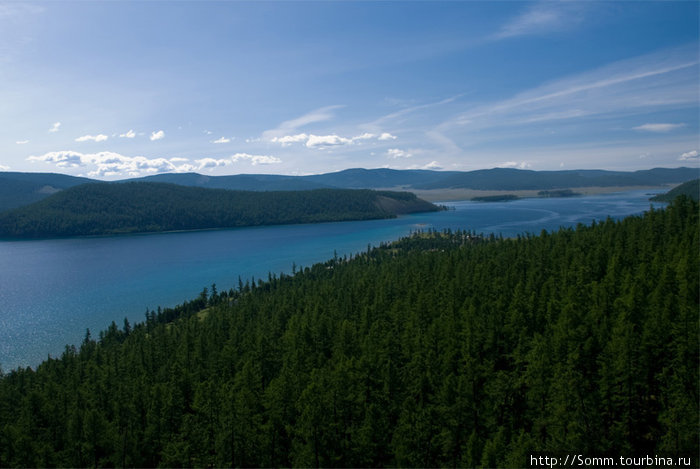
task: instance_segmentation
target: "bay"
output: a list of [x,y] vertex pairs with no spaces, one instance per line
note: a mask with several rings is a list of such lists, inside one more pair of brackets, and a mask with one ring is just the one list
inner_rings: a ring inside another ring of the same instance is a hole
[[293,264],[301,268],[336,256],[351,255],[422,229],[466,229],[478,233],[496,233],[507,237],[523,233],[537,234],[544,229],[550,231],[579,224],[642,213],[650,207],[649,196],[660,191],[631,191],[620,193],[572,198],[526,199],[500,203],[463,202],[445,202],[451,211],[407,215],[396,219],[261,227],[208,231],[27,241],[0,241],[0,365],[5,372],[20,366],[35,366],[48,356],[59,357],[66,344],[80,344],[88,327],[94,337],[114,320],[120,328],[125,317],[132,322],[143,321],[145,310],[176,305],[197,296],[202,289],[215,283],[220,290],[235,287],[240,276],[244,282],[252,277],[265,279],[269,273],[291,272]]

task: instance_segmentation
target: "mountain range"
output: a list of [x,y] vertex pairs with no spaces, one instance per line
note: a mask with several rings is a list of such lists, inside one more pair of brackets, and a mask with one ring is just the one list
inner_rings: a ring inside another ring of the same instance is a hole
[[[697,178],[700,172],[697,168],[682,167],[678,168],[657,168],[631,172],[599,170],[537,171],[508,168],[497,168],[464,172],[450,171],[376,169],[349,169],[337,172],[304,176],[245,174],[222,176],[210,176],[194,173],[171,173],[124,180],[115,182],[143,181],[148,182],[161,182],[194,187],[236,190],[261,191],[271,191],[308,190],[324,188],[345,189],[391,189],[414,190],[463,189],[490,190],[545,190],[584,187],[639,186],[656,186],[679,183]],[[0,211],[33,203],[61,190],[96,180],[53,173],[0,172]]]

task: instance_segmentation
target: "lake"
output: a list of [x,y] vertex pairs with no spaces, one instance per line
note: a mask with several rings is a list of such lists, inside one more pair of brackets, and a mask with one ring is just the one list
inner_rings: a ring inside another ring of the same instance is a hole
[[209,231],[28,241],[0,241],[0,365],[5,372],[20,366],[35,366],[48,356],[59,357],[67,344],[80,344],[88,327],[94,337],[114,320],[121,327],[125,316],[132,322],[143,321],[145,310],[176,305],[197,296],[202,289],[216,283],[218,289],[228,289],[238,284],[238,279],[267,278],[268,273],[291,272],[293,264],[301,267],[329,259],[336,253],[340,256],[353,254],[421,229],[466,229],[479,233],[500,233],[504,236],[555,230],[561,227],[642,213],[650,208],[650,190],[592,196],[555,199],[526,199],[500,203],[452,202],[444,203],[455,210],[403,216],[395,219],[246,228]]

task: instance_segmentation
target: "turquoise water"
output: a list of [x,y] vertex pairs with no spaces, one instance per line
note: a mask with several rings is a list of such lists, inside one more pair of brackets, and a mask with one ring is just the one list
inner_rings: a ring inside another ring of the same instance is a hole
[[88,328],[95,335],[115,320],[120,327],[126,316],[133,322],[143,320],[146,309],[171,306],[196,297],[203,288],[215,283],[220,290],[237,286],[239,275],[244,281],[252,276],[266,278],[268,273],[291,272],[293,264],[305,266],[331,258],[336,253],[341,256],[366,250],[367,246],[393,240],[419,229],[461,229],[512,236],[522,232],[536,233],[612,217],[619,218],[649,210],[649,191],[634,191],[609,195],[559,199],[527,199],[504,203],[451,202],[444,204],[455,208],[449,211],[404,216],[397,219],[248,228],[210,231],[33,241],[0,241],[0,365],[4,371],[21,366],[34,366],[49,355],[59,356],[67,343],[79,344]]

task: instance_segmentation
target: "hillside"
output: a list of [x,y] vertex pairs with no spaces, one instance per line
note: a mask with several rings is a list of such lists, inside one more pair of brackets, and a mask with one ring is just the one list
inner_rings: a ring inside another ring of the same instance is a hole
[[37,238],[221,228],[247,226],[388,218],[404,213],[439,210],[434,205],[416,198],[414,194],[363,190],[322,189],[311,191],[270,192],[249,192],[179,186],[173,184],[133,182],[120,184],[96,183],[76,186],[57,193],[37,203],[0,214],[0,237],[13,238]]
[[700,198],[700,179],[696,179],[694,180],[688,181],[678,186],[666,193],[655,196],[651,200],[657,201],[670,202],[679,196],[684,195],[696,201]]
[[336,258],[290,275],[270,276],[267,282],[243,282],[229,290],[205,289],[199,297],[177,308],[147,312],[145,323],[112,325],[98,336],[87,333],[81,346],[67,346],[61,357],[49,359],[35,369],[17,369],[0,378],[0,465],[15,467],[255,467],[531,467],[530,456],[574,454],[615,458],[605,465],[618,467],[619,457],[685,457],[688,467],[698,467],[698,336],[699,228],[697,203],[681,198],[667,208],[636,217],[514,239],[483,239],[470,233],[422,233],[348,259]]
[[484,190],[541,190],[592,187],[627,186],[653,186],[685,181],[697,177],[699,170],[690,168],[678,168],[674,169],[660,168],[631,172],[591,170],[541,171],[523,170],[507,168],[495,168],[454,174],[434,182],[416,185],[412,188],[420,189],[462,188]]
[[[332,173],[304,176],[245,174],[225,176],[211,176],[194,173],[175,173],[161,174],[117,182],[157,182],[212,189],[222,189],[252,191],[286,191],[309,190],[324,188],[349,189],[388,189],[433,191],[443,189],[470,189],[486,191],[546,190],[591,187],[609,187],[658,186],[681,183],[698,177],[698,168],[659,168],[632,172],[593,170],[537,171],[502,168],[497,168],[464,172],[450,171],[371,169],[354,168]],[[46,197],[56,191],[84,183],[98,181],[55,174],[2,172],[0,176],[0,211],[29,204]]]
[[67,188],[93,181],[86,178],[81,178],[59,174],[51,173],[31,173],[9,172],[0,172],[0,212],[32,203],[45,198],[54,193]]

